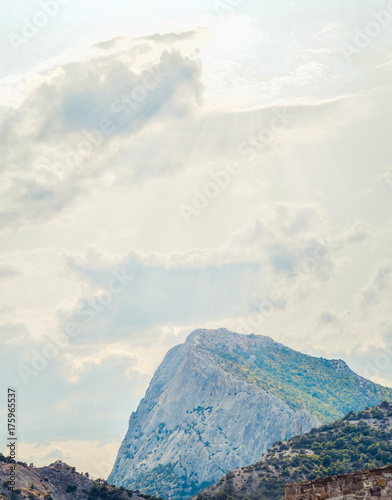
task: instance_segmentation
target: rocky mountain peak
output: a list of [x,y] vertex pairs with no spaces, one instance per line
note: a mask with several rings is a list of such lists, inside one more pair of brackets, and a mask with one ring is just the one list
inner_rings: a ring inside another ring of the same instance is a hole
[[239,334],[221,328],[216,330],[198,329],[192,332],[184,343],[170,349],[154,375],[144,398],[130,418],[128,431],[120,448],[109,482],[132,489],[139,488],[146,492],[172,500],[181,500],[190,497],[218,479],[229,470],[255,462],[275,442],[308,432],[312,428],[342,417],[352,409],[358,410],[392,398],[392,390],[381,387],[356,375],[341,361],[313,357],[290,349],[264,336]]

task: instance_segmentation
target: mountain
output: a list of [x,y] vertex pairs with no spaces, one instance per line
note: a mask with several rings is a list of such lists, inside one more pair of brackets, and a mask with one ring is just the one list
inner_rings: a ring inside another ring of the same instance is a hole
[[[36,468],[21,462],[13,465],[0,453],[0,499],[54,500],[89,500],[93,499],[130,500],[154,500],[154,497],[127,490],[111,486],[102,480],[95,481],[85,475],[79,473],[72,467],[60,461],[55,462],[47,467]],[[7,482],[10,478],[10,467],[15,467],[16,486],[13,492],[9,491]]]
[[120,449],[108,482],[130,488],[138,487],[147,492],[172,500],[187,499],[214,482],[231,469],[256,462],[274,442],[305,433],[312,428],[342,417],[351,410],[356,410],[375,405],[386,399],[392,399],[392,391],[366,380],[352,372],[343,361],[318,358],[299,353],[263,336],[236,334],[225,329],[211,330],[200,329],[191,333],[184,344],[176,346],[170,350],[157,370],[136,412],[131,414],[128,430]]
[[194,500],[244,500],[284,500],[284,484],[350,473],[361,470],[381,468],[392,464],[392,404],[385,402],[380,405],[357,413],[351,412],[343,419],[314,429],[309,433],[296,437],[284,442],[278,442],[255,464],[231,471],[214,485],[197,495]]

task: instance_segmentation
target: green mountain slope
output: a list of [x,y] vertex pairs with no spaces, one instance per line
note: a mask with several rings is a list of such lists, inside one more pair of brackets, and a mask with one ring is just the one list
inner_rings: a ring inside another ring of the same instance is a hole
[[278,442],[262,458],[258,463],[230,472],[213,486],[197,495],[196,500],[239,500],[247,498],[253,500],[280,500],[284,498],[284,485],[288,482],[295,482],[357,471],[362,469],[379,468],[392,464],[392,404],[385,402],[380,405],[357,413],[351,411],[345,418],[313,430],[309,433],[296,437],[284,442]]
[[133,489],[141,487],[147,492],[171,500],[186,500],[217,481],[224,474],[233,469],[256,462],[275,442],[303,434],[320,425],[335,421],[353,410],[358,411],[386,400],[392,401],[392,389],[380,386],[355,374],[342,360],[329,360],[300,353],[262,335],[244,335],[221,329],[197,329],[191,333],[183,344],[173,347],[166,355],[153,377],[145,396],[129,420],[129,427],[108,480],[109,483]]
[[271,340],[262,344],[256,342],[251,346],[236,346],[232,349],[228,350],[225,346],[217,347],[205,345],[204,348],[214,355],[216,362],[224,369],[231,372],[235,376],[257,385],[263,389],[277,396],[295,410],[303,409],[308,411],[319,419],[323,423],[331,422],[342,417],[352,410],[358,411],[368,406],[374,406],[385,400],[392,401],[392,389],[376,384],[357,375],[341,360],[331,360],[313,357],[293,350]]

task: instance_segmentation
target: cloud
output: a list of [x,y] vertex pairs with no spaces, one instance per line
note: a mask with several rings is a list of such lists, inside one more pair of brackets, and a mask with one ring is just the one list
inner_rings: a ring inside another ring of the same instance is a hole
[[[58,355],[52,339],[48,337],[39,342],[23,339],[16,342],[5,342],[2,333],[2,372],[1,389],[5,391],[8,386],[17,388],[18,406],[18,417],[23,429],[24,441],[32,441],[46,443],[57,440],[78,439],[93,439],[97,437],[105,441],[114,437],[121,438],[118,429],[125,429],[126,423],[123,418],[138,402],[149,381],[150,369],[148,375],[143,367],[143,362],[138,357],[138,351],[126,344],[116,348],[109,348],[107,353],[103,353],[103,347],[93,348],[85,344],[81,347],[74,345],[58,350]],[[23,380],[21,374],[22,366],[27,374],[27,386]],[[44,414],[47,423],[44,429],[40,423]],[[30,375],[25,369],[34,370],[35,374]],[[10,333],[13,329],[7,325],[6,332]],[[37,400],[41,401],[37,409]]]
[[141,38],[143,40],[151,40],[156,42],[167,43],[180,42],[194,38],[198,34],[199,30],[192,30],[186,31],[181,32],[171,33],[160,34],[160,33],[148,36]]
[[4,279],[16,277],[22,273],[19,270],[14,267],[0,262],[0,278]]
[[392,269],[392,261],[389,260],[380,265],[371,278],[370,283],[359,291],[355,298],[356,302],[361,309],[365,311],[370,307],[377,305],[385,296],[391,285]]
[[93,48],[99,48],[97,49],[108,50],[112,49],[119,43],[125,40],[125,37],[115,37],[115,38],[105,41],[97,43],[98,44],[93,45]]
[[5,344],[16,344],[20,343],[25,340],[28,336],[28,331],[25,324],[21,323],[16,323],[8,322],[0,324],[0,337]]
[[[107,175],[108,169],[116,176],[119,155],[126,162],[128,175],[133,171],[133,177],[147,177],[157,174],[157,167],[151,170],[143,169],[143,162],[131,159],[126,151],[137,149],[137,137],[148,125],[157,133],[175,120],[183,120],[201,96],[200,65],[196,60],[183,56],[178,52],[161,49],[159,59],[138,69],[133,63],[132,56],[124,50],[114,56],[93,57],[89,60],[64,64],[41,74],[17,112],[10,110],[5,116],[0,126],[1,146],[5,187],[0,219],[4,226],[39,221],[51,218],[72,204],[81,194],[89,191],[94,184]],[[133,151],[133,156],[137,158],[142,152]]]
[[[247,161],[244,144],[264,134],[271,120],[277,113],[290,115],[289,123],[278,132],[269,147],[260,155],[257,147],[248,145],[247,152],[256,156],[259,163],[271,161],[288,165],[287,157],[297,158],[297,148],[313,148],[328,141],[335,141],[338,133],[349,133],[354,123],[360,124],[374,115],[380,123],[388,113],[386,108],[374,104],[386,100],[387,90],[377,89],[372,99],[337,88],[328,97],[317,95],[305,99],[298,96],[255,104],[249,109],[211,109],[205,106],[206,92],[203,75],[210,62],[202,59],[198,50],[205,42],[200,30],[153,35],[138,39],[120,38],[106,42],[108,50],[93,50],[79,60],[55,65],[20,83],[25,99],[13,108],[8,108],[0,123],[1,151],[3,159],[3,188],[0,216],[1,227],[13,227],[50,220],[76,206],[78,201],[100,190],[114,185],[133,186],[164,177],[173,177],[187,170],[198,171],[225,160]],[[276,86],[292,86],[302,65],[287,75],[276,75]],[[314,79],[324,81],[316,71]]]
[[[246,315],[257,301],[280,295],[276,302],[283,308],[288,301],[291,306],[325,287],[339,270],[344,260],[342,256],[347,246],[362,244],[366,233],[361,222],[332,233],[329,219],[317,204],[268,203],[261,206],[256,217],[242,229],[234,233],[222,247],[173,252],[167,254],[149,253],[133,250],[123,255],[119,254],[111,255],[91,246],[85,255],[68,253],[64,255],[67,267],[80,282],[82,294],[77,303],[58,312],[59,330],[64,332],[69,322],[78,326],[81,333],[73,342],[77,345],[98,345],[103,343],[130,340],[143,344],[152,342],[164,327],[203,324],[207,322],[217,322]],[[120,275],[128,276],[128,280],[118,293],[111,291],[111,283]],[[153,332],[155,328],[157,333],[149,333],[148,342],[142,332]]]
[[[123,292],[114,297],[109,307],[105,308],[101,303],[104,294],[100,290],[107,290],[108,284],[104,277],[117,268],[108,267],[105,271],[85,269],[87,279],[100,282],[93,293],[80,300],[75,312],[65,320],[77,323],[84,333],[76,342],[86,342],[87,337],[91,343],[113,341],[114,339],[139,338],[142,331],[169,324],[198,323],[225,316],[227,310],[240,310],[244,301],[244,292],[253,281],[259,291],[263,286],[258,264],[245,262],[222,265],[189,266],[181,265],[172,265],[168,267],[161,263],[147,263],[148,256],[139,255],[135,252],[124,258],[117,272],[124,269],[135,277]],[[81,269],[79,264],[79,277]]]

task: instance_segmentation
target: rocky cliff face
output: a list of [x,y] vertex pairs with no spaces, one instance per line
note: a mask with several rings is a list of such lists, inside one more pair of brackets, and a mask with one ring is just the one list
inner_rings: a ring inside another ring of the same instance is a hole
[[[355,375],[347,368],[342,371],[342,364],[299,354],[266,337],[240,335],[223,329],[215,330],[195,330],[184,343],[170,350],[154,375],[145,397],[130,418],[129,427],[108,482],[130,488],[135,488],[173,500],[188,498],[215,481],[231,469],[255,462],[275,441],[287,439],[294,435],[302,434],[319,425],[323,414],[309,411],[318,397],[323,399],[323,377],[330,378],[330,387],[326,387],[328,393],[335,390],[336,400],[340,399],[339,386],[333,377],[354,383]],[[296,377],[303,377],[295,363],[303,364],[308,374],[299,388]],[[291,384],[297,387],[299,401],[294,404]],[[321,383],[311,371],[314,363],[316,372],[322,371]],[[293,368],[286,361],[291,358],[296,360]],[[327,407],[335,409],[333,402]]]
[[[392,464],[392,404],[384,401],[381,405],[356,413],[352,411],[343,419],[312,429],[310,433],[294,437],[287,441],[276,443],[255,464],[232,470],[216,483],[195,496],[193,500],[269,500],[284,500],[285,484],[295,484],[290,491],[295,494],[301,491],[303,500],[307,497],[304,492],[322,496],[316,498],[328,498],[328,490],[319,489],[319,486],[331,484],[331,477],[340,474],[349,474],[357,471],[384,467]],[[311,485],[311,488],[302,488],[303,484]]]

